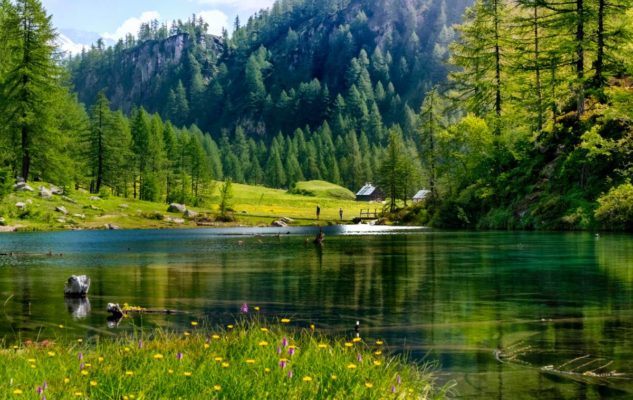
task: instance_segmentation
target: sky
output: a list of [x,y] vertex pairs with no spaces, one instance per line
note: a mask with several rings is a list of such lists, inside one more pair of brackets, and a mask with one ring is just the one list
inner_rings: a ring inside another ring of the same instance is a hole
[[175,19],[185,20],[193,14],[200,16],[210,25],[209,29],[210,33],[220,34],[223,26],[230,31],[237,14],[243,22],[250,16],[261,9],[270,7],[275,0],[105,0],[42,0],[42,4],[49,14],[53,15],[53,23],[60,35],[60,45],[64,50],[71,51],[75,53],[81,50],[82,45],[89,45],[100,37],[114,41],[124,37],[128,33],[137,34],[141,23],[156,19],[162,22],[170,22]]

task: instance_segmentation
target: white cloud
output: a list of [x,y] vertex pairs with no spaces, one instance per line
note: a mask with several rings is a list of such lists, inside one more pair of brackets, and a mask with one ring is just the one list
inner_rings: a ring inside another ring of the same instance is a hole
[[160,20],[160,14],[156,11],[147,11],[142,13],[140,17],[133,17],[128,19],[124,21],[122,25],[118,27],[114,33],[109,33],[107,32],[102,34],[102,38],[109,39],[116,41],[125,37],[127,33],[137,36],[141,25],[143,23],[149,22],[153,20]]
[[219,10],[208,10],[197,13],[197,16],[201,17],[203,20],[209,24],[209,33],[217,35],[220,35],[223,27],[229,30],[229,20],[226,14]]

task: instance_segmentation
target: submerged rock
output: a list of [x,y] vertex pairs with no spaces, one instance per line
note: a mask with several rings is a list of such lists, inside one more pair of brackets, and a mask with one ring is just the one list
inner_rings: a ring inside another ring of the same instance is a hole
[[73,274],[67,281],[64,287],[64,292],[65,296],[70,297],[85,297],[89,290],[91,281],[87,275],[81,275],[77,276]]

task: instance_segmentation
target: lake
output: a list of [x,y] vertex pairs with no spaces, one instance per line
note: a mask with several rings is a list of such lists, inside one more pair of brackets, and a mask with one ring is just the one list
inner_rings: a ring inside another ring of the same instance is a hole
[[[18,337],[40,339],[62,334],[72,337],[116,335],[141,326],[184,330],[192,319],[203,319],[212,325],[232,322],[242,303],[260,307],[263,318],[291,317],[295,326],[315,325],[335,335],[350,336],[358,319],[363,338],[384,338],[394,352],[404,353],[417,362],[435,361],[439,382],[455,381],[457,398],[532,399],[566,399],[633,398],[633,239],[630,235],[575,233],[499,233],[445,232],[421,229],[392,230],[387,228],[328,227],[324,247],[311,244],[316,228],[134,231],[101,231],[3,234],[0,238],[0,302],[2,306],[0,334],[10,346]],[[146,315],[107,326],[105,306],[110,302],[182,311],[173,315]],[[92,279],[88,305],[64,301],[63,284],[71,274],[88,274]]]

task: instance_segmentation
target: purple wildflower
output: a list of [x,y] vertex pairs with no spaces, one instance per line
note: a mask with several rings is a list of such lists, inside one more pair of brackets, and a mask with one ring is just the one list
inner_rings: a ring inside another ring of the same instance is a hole
[[42,396],[41,400],[47,400],[46,396]]
[[84,369],[85,368],[85,364],[82,362],[80,365],[80,371]]
[[277,347],[277,354],[280,355],[282,353],[282,349],[279,347]]
[[78,358],[80,361],[83,360],[84,356],[83,358],[83,353],[81,352],[78,353]]
[[44,390],[48,389],[48,385],[46,381],[44,381],[42,386],[43,390]]
[[288,352],[289,356],[293,356],[295,352],[295,348],[294,347],[290,347],[288,350]]
[[282,345],[283,347],[287,347],[288,345],[288,339],[284,337],[282,341]]
[[36,390],[37,394],[42,394],[44,390],[41,386],[38,386]]
[[143,348],[143,340],[139,340],[138,343],[138,348],[141,349]]
[[359,352],[357,355],[357,360],[358,362],[362,362],[363,360],[362,356]]
[[289,370],[287,376],[289,377],[287,378],[292,378],[293,376],[293,371],[291,370]]
[[396,393],[396,388],[393,384],[391,387],[391,393]]
[[287,361],[285,359],[281,359],[283,360],[280,360],[279,365],[283,370],[287,365]]
[[241,307],[240,310],[243,313],[248,313],[249,311],[249,309],[248,304],[244,303]]
[[179,360],[182,360],[183,356],[183,353],[179,352],[178,352],[176,357],[178,361]]
[[397,375],[396,380],[398,385],[402,384],[401,383],[401,376],[399,375]]

